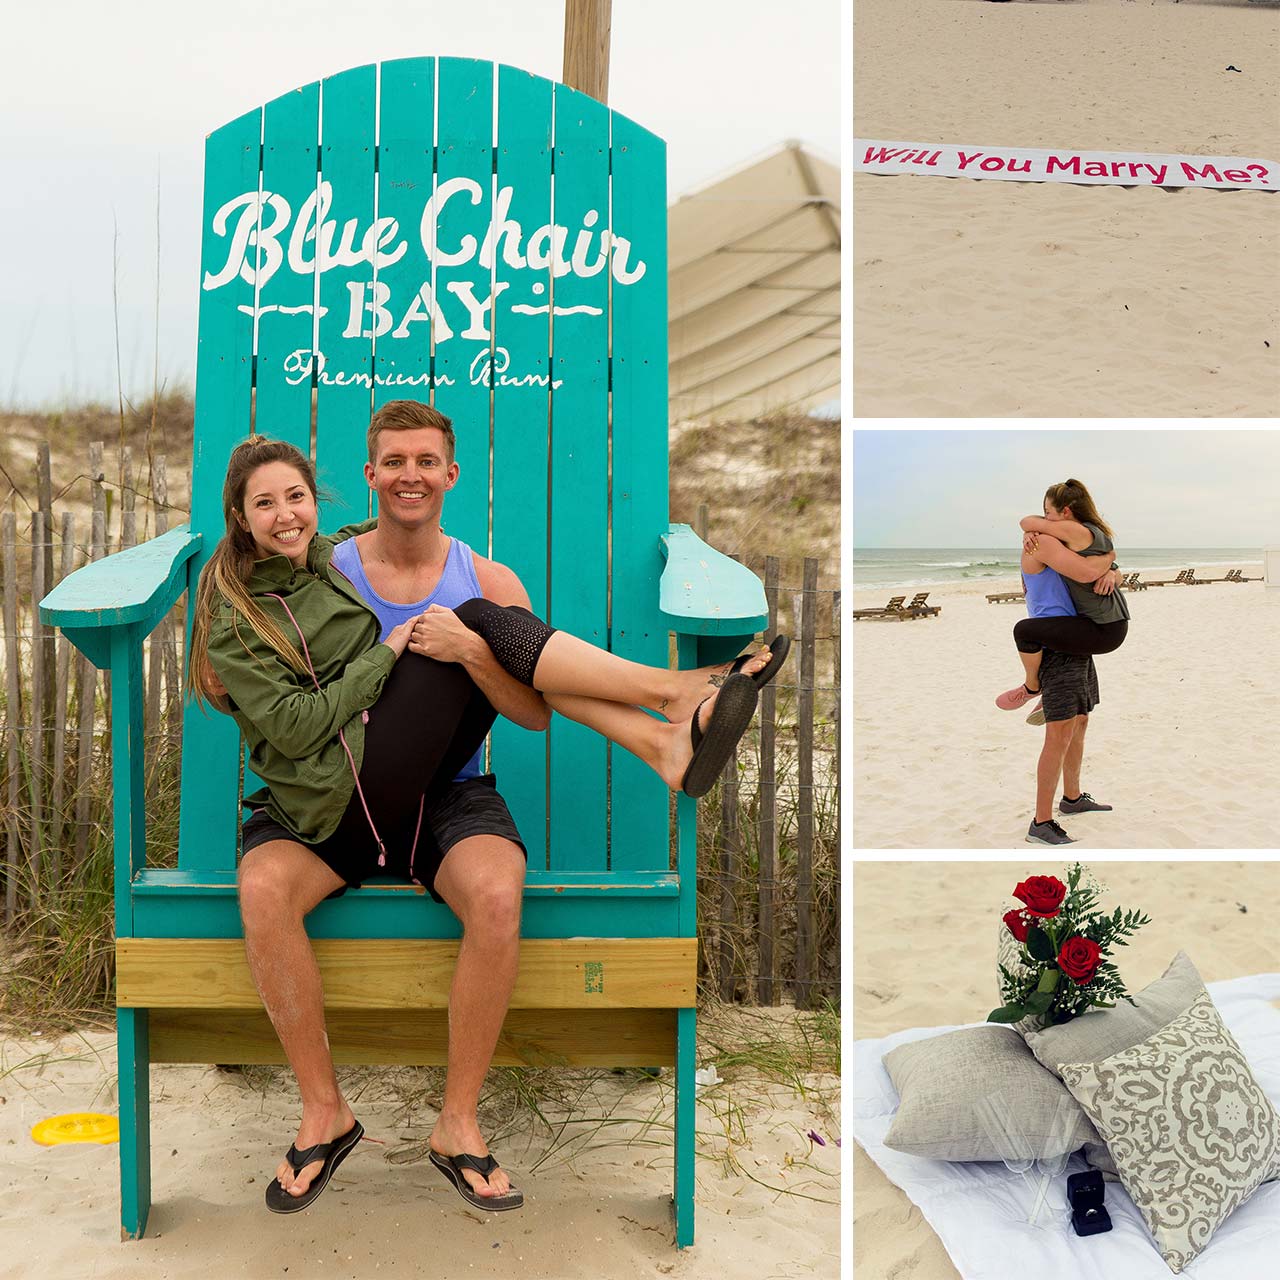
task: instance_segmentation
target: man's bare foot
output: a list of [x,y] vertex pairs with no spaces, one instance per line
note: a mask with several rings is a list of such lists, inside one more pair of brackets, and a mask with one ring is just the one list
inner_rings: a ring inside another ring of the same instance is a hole
[[[711,697],[722,687],[732,668],[731,661],[715,665],[670,673],[674,680],[674,690],[671,695],[650,708],[662,715],[672,724],[687,722],[701,702]],[[769,648],[761,648],[740,668],[745,674],[754,675],[765,667],[772,656]],[[706,723],[705,714],[699,718],[702,725]]]
[[[319,1143],[327,1143],[349,1131],[356,1120],[345,1100],[341,1097],[330,1105],[305,1105],[295,1144],[299,1152]],[[276,1178],[287,1192],[295,1197],[303,1195],[323,1166],[323,1161],[317,1160],[307,1165],[295,1176],[287,1160],[282,1160],[277,1170]]]
[[[441,1111],[429,1140],[431,1149],[444,1156],[470,1154],[482,1158],[489,1154],[489,1149],[480,1131],[474,1114],[469,1117],[457,1117]],[[512,1188],[506,1172],[500,1167],[491,1174],[488,1181],[476,1171],[463,1167],[462,1174],[476,1195],[487,1198],[506,1195]]]

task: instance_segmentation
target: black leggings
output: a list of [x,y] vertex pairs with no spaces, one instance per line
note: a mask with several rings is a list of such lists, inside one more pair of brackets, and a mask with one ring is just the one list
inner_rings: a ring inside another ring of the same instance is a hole
[[1120,647],[1127,635],[1128,619],[1120,619],[1103,625],[1081,616],[1052,616],[1022,619],[1014,626],[1014,638],[1017,649],[1023,653],[1037,653],[1046,648],[1072,655],[1098,655],[1112,652]]
[[[358,789],[354,791],[334,836],[362,847],[373,847],[370,817],[385,843],[417,818],[421,797],[440,793],[480,748],[497,714],[460,664],[446,663],[406,651],[394,666],[376,703],[369,709]],[[520,682],[532,686],[533,671],[552,630],[527,609],[473,598],[454,610],[467,627],[483,637],[504,669]]]

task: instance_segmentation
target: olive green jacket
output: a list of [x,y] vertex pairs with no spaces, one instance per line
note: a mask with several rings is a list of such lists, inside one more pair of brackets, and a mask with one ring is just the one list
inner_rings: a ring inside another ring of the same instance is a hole
[[[333,834],[351,796],[363,753],[365,711],[375,703],[397,659],[393,649],[379,642],[380,624],[350,581],[329,564],[335,544],[368,525],[346,527],[335,537],[316,536],[309,547],[305,569],[296,568],[281,554],[257,562],[248,587],[265,611],[303,654],[299,626],[320,686],[319,690],[308,672],[294,672],[225,601],[210,628],[209,660],[228,692],[230,711],[250,748],[250,768],[268,786],[249,800],[305,843],[318,843]],[[281,604],[272,594],[283,597],[298,627]],[[338,736],[341,730],[351,759]]]

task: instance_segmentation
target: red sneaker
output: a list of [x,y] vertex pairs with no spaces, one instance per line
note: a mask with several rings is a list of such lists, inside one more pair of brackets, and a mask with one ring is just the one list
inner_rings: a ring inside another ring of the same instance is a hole
[[1033,692],[1028,690],[1025,685],[1020,685],[1014,689],[1004,692],[996,698],[996,705],[1003,710],[1017,710],[1033,697],[1037,696],[1038,691]]

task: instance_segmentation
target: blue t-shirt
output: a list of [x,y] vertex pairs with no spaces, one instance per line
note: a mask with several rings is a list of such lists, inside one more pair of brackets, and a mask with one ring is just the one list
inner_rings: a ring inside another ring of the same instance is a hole
[[[456,538],[451,538],[445,565],[434,591],[424,599],[407,605],[385,600],[374,591],[365,573],[356,540],[353,536],[337,544],[334,549],[331,563],[349,579],[378,618],[382,628],[380,640],[384,640],[396,626],[422,613],[432,604],[453,608],[466,601],[483,595],[476,574],[472,549]],[[456,780],[460,781],[484,774],[482,746],[459,773]]]
[[1028,615],[1032,617],[1075,616],[1077,611],[1067,584],[1059,573],[1046,565],[1038,574],[1023,574]]

